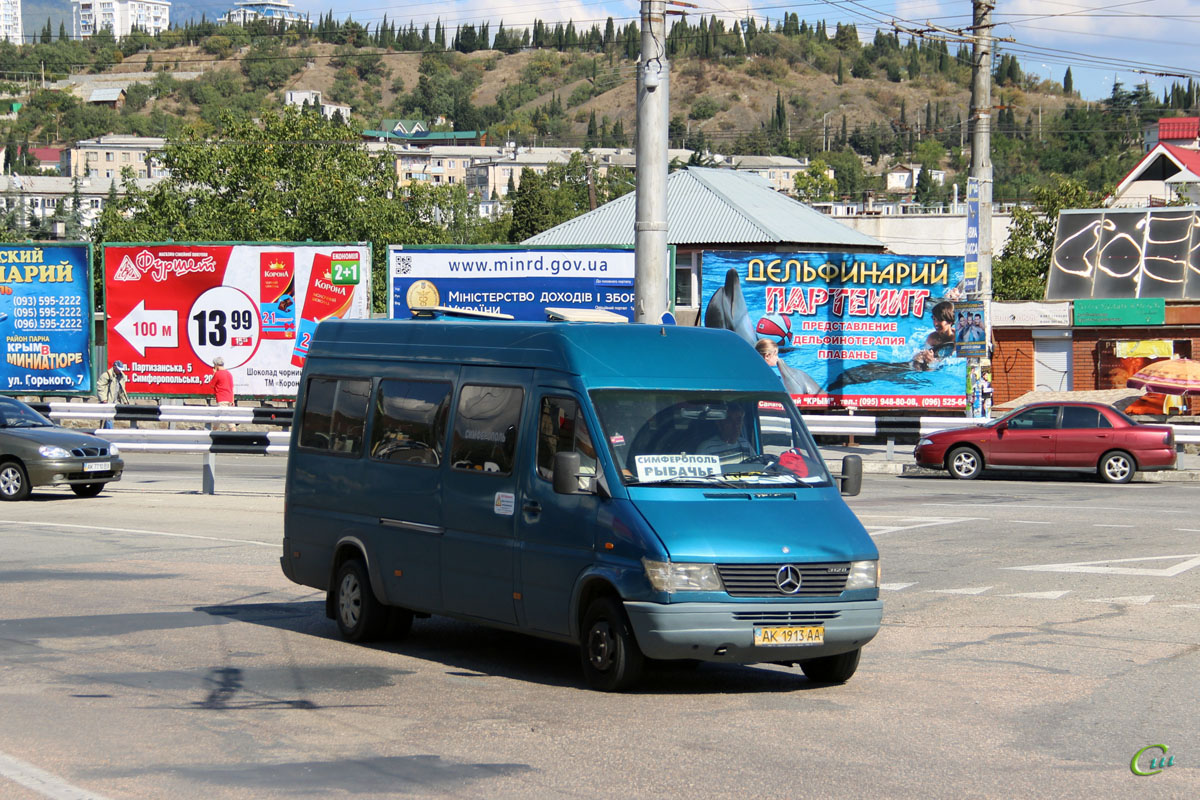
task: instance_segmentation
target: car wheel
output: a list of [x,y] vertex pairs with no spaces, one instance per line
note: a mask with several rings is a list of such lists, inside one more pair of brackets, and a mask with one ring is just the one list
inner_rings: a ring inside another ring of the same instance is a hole
[[7,501],[18,501],[26,499],[30,494],[31,489],[25,469],[19,462],[9,460],[0,464],[0,500]]
[[812,681],[823,683],[844,683],[855,673],[860,659],[861,647],[849,652],[837,655],[818,658],[800,662],[800,667],[807,678]]
[[373,641],[383,633],[389,620],[388,609],[378,602],[372,590],[365,564],[360,559],[350,559],[343,563],[338,571],[335,586],[335,615],[340,634],[347,641],[359,643]]
[[72,491],[79,497],[87,498],[94,497],[101,493],[104,487],[104,483],[93,483],[89,484],[71,484]]
[[953,477],[964,480],[972,480],[979,476],[983,468],[982,456],[973,447],[959,446],[950,451],[947,461],[947,467]]
[[1114,451],[1104,455],[1100,461],[1098,468],[1098,472],[1102,480],[1108,483],[1122,484],[1130,482],[1136,470],[1136,464],[1134,460],[1129,454],[1119,451]]
[[591,603],[583,620],[581,643],[582,665],[586,680],[592,688],[604,691],[618,691],[629,687],[637,681],[643,669],[645,661],[624,611],[614,598],[598,598]]

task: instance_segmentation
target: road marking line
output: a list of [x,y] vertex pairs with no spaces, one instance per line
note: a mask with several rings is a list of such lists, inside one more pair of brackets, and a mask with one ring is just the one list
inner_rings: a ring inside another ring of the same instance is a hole
[[952,524],[969,521],[979,521],[985,518],[972,517],[974,518],[961,518],[949,519],[945,518],[932,521],[927,521],[906,525],[896,525],[892,526],[884,525],[876,525],[866,526],[869,533],[873,536],[896,532],[928,527]]
[[1191,529],[1177,528],[1173,531],[1180,532],[1187,532],[1200,533],[1200,529]]
[[1094,524],[1093,527],[1110,528],[1131,528],[1135,527],[1134,525],[1124,524]]
[[74,786],[30,764],[0,751],[0,775],[52,800],[108,800],[103,795]]
[[982,587],[974,587],[954,589],[932,590],[927,590],[928,592],[935,593],[957,594],[966,595],[979,595],[993,588],[992,586],[986,586]]
[[1040,525],[1044,525],[1055,524],[1049,521],[1018,520],[1011,520],[1008,522],[1015,523],[1023,524]]
[[1129,596],[1086,600],[1083,602],[1112,604],[1123,605],[1143,605],[1147,604],[1153,599],[1154,595],[1145,595],[1141,596]]
[[899,591],[917,584],[914,582],[908,582],[906,583],[888,583],[880,584],[879,588],[882,590],[891,591]]
[[[1200,554],[1187,554],[1121,559],[1110,559],[1095,561],[1010,567],[1002,568],[1012,570],[1102,574],[1148,576],[1153,577],[1174,577],[1189,569],[1200,565]],[[1175,560],[1173,559],[1186,559],[1173,566],[1161,569],[1136,568],[1107,566],[1112,564],[1153,561]]]
[[1200,604],[1175,604],[1171,606],[1174,608],[1179,608],[1200,609]]
[[281,547],[280,543],[274,543],[199,535],[167,532],[141,529],[130,529],[113,527],[59,523],[0,519],[0,524],[36,526],[62,528],[68,528],[97,531],[102,531],[160,536],[164,537],[192,539],[277,548]]
[[1008,594],[1000,596],[1007,597],[1025,598],[1036,599],[1058,599],[1072,591],[1070,590],[1057,590],[1055,591]]

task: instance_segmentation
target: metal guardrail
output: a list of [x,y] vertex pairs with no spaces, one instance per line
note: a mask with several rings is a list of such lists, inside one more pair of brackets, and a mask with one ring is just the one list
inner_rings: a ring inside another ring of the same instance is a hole
[[29,403],[34,409],[53,420],[72,419],[94,419],[110,421],[188,423],[217,423],[291,426],[295,410],[285,407],[256,407],[177,405],[120,404],[61,402]]
[[[91,419],[128,421],[132,424],[144,422],[187,423],[211,425],[234,424],[279,425],[285,430],[269,431],[150,429],[133,427],[96,429],[96,433],[127,452],[194,453],[205,455],[202,471],[202,492],[215,494],[215,455],[224,454],[287,456],[294,409],[269,407],[231,407],[184,405],[149,405],[52,402],[29,404],[52,419]],[[992,418],[956,417],[880,417],[848,415],[801,415],[812,434],[821,436],[870,437],[887,437],[887,459],[893,460],[896,437],[920,437],[940,430],[988,424]],[[1200,425],[1169,424],[1178,444],[1200,444]]]

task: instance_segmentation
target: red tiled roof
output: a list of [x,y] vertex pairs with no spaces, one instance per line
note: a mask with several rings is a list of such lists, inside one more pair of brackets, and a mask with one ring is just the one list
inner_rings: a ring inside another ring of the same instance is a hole
[[1185,148],[1160,142],[1160,145],[1186,169],[1195,174],[1200,175],[1200,151]]
[[58,148],[48,147],[30,147],[28,152],[32,155],[42,164],[53,163],[58,163],[61,159],[62,150]]
[[1158,123],[1158,140],[1196,139],[1200,132],[1200,117],[1177,117],[1173,118],[1161,118]]

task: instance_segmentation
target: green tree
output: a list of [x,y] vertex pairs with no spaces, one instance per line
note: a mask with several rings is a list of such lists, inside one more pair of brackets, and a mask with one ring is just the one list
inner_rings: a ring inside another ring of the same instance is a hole
[[546,223],[550,216],[550,198],[544,177],[533,170],[526,168],[521,171],[520,183],[513,198],[512,209],[512,221],[509,231],[509,242],[519,243],[549,227]]
[[796,173],[793,180],[797,197],[804,202],[810,202],[829,201],[835,199],[838,192],[838,182],[836,177],[829,177],[829,166],[824,160],[816,159],[811,162],[807,170]]
[[355,129],[337,125],[321,116],[290,108],[281,113],[264,112],[260,122],[236,119],[230,114],[222,115],[219,138],[193,129],[177,139],[169,139],[159,159],[170,176],[146,190],[130,182],[124,196],[106,205],[94,230],[95,242],[114,241],[371,241],[375,247],[373,310],[386,310],[386,248],[389,243],[432,243],[443,236],[438,220],[419,217],[403,199],[393,164],[370,155]]
[[1058,222],[1059,212],[1064,209],[1098,207],[1104,193],[1088,190],[1081,182],[1057,174],[1048,185],[1036,187],[1032,191],[1034,203],[1032,208],[1018,207],[1014,209],[1008,239],[1000,256],[993,265],[993,298],[1002,301],[1040,301],[1044,299],[1046,284]]

